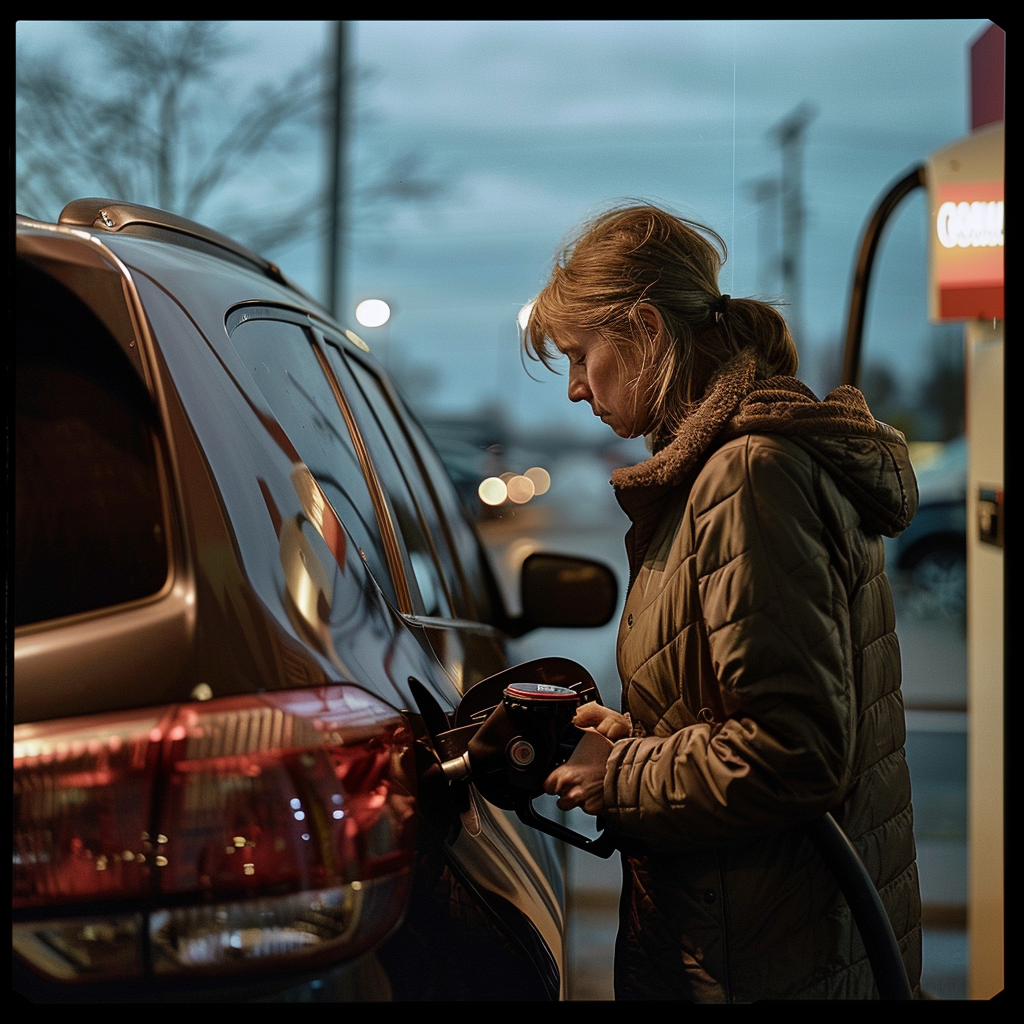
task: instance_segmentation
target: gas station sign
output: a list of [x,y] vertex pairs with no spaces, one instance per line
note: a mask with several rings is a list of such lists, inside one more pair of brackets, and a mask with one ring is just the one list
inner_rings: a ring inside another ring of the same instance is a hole
[[1004,314],[1004,127],[1001,122],[986,127],[932,155],[928,160],[929,229],[929,315],[935,321],[989,319],[1003,320]]

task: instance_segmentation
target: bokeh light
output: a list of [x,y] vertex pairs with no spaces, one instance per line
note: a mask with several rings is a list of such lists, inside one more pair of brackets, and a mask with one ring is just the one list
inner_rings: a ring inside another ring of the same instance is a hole
[[534,497],[545,493],[549,490],[551,481],[550,474],[544,468],[536,466],[521,474],[513,471],[504,471],[499,477],[491,476],[483,480],[478,487],[478,496],[484,504],[495,506],[510,502],[514,504],[525,504]]
[[514,503],[519,504],[523,504],[527,502],[534,496],[535,490],[533,482],[527,477],[523,475],[515,475],[508,481],[507,485],[508,499]]
[[539,496],[544,494],[549,490],[551,480],[549,472],[541,467],[532,467],[526,471],[523,475],[533,483],[535,494]]
[[478,495],[484,504],[495,506],[503,503],[508,497],[507,487],[504,481],[496,477],[488,477],[481,482],[478,488]]
[[384,325],[390,319],[391,309],[386,301],[379,299],[367,299],[362,301],[356,306],[355,315],[358,322],[362,325],[368,327],[378,327]]

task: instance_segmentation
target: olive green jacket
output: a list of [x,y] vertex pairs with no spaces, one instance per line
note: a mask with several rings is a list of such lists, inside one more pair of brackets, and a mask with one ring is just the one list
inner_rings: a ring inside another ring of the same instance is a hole
[[649,460],[612,476],[618,500],[633,522],[626,539],[632,573],[618,638],[618,665],[634,736],[615,743],[605,775],[606,820],[626,852],[622,917],[616,949],[616,990],[618,997],[737,1001],[771,998],[874,998],[875,988],[863,945],[835,880],[804,833],[803,823],[830,811],[856,846],[882,895],[916,992],[920,974],[920,904],[901,690],[901,661],[881,536],[901,533],[916,512],[917,487],[902,434],[874,420],[858,390],[842,386],[821,402],[794,377],[755,381],[754,358],[745,352],[721,370],[678,436]]

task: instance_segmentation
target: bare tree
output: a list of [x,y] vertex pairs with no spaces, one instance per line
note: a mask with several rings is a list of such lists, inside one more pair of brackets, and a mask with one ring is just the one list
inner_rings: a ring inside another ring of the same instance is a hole
[[[321,175],[308,173],[323,158],[321,144],[327,84],[319,54],[285,80],[265,82],[238,98],[224,66],[234,42],[221,22],[101,22],[82,24],[82,31],[97,44],[81,50],[98,56],[94,74],[71,74],[67,53],[31,54],[19,50],[16,62],[16,183],[18,211],[51,218],[71,199],[90,194],[142,203],[207,223],[259,251],[270,251],[306,232],[323,228]],[[352,199],[369,206],[434,197],[442,188],[422,175],[418,156],[407,152],[396,164],[385,160],[353,181]]]
[[401,204],[425,205],[444,195],[448,189],[449,173],[444,179],[428,174],[426,167],[427,160],[422,151],[414,145],[391,146],[382,137],[385,117],[373,104],[372,93],[381,73],[375,68],[362,66],[352,69],[348,83],[352,96],[352,131],[360,143],[353,151],[352,184],[352,221],[354,225],[381,225],[387,222],[389,214]]
[[[18,55],[16,77],[17,192],[19,209],[52,217],[68,200],[89,193],[131,200],[196,219],[209,218],[219,228],[258,248],[270,237],[278,243],[306,229],[311,204],[305,195],[282,204],[261,205],[260,216],[229,214],[223,202],[226,188],[258,160],[263,168],[301,147],[311,147],[319,118],[321,78],[311,66],[278,83],[262,85],[236,104],[230,103],[230,85],[221,72],[230,44],[221,24],[211,22],[122,22],[85,24],[82,30],[98,44],[89,51],[101,55],[99,73],[89,77],[71,76],[65,54]],[[216,118],[211,117],[211,97],[216,97]]]

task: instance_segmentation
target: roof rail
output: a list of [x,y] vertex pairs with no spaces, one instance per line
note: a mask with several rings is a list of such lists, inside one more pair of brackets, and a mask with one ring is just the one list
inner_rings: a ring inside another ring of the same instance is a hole
[[71,201],[62,210],[58,220],[60,224],[117,232],[133,226],[156,227],[188,235],[229,251],[241,258],[254,264],[274,279],[288,283],[276,265],[224,235],[191,220],[143,205],[103,198],[89,197]]

